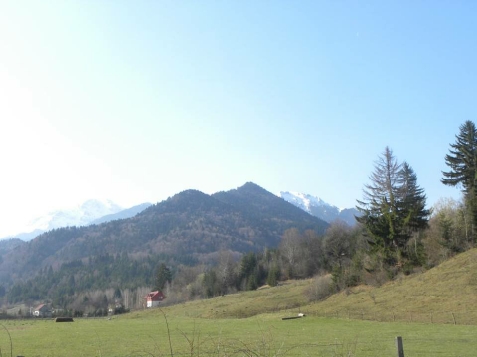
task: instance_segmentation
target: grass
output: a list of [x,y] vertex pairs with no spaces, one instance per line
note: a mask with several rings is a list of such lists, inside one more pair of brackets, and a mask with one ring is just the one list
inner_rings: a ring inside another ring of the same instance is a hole
[[[318,303],[308,304],[303,296],[311,281],[293,281],[278,287],[181,304],[160,309],[151,309],[108,318],[88,319],[77,319],[72,323],[57,323],[49,319],[3,321],[5,329],[0,331],[0,356],[109,356],[257,356],[396,356],[395,336],[403,336],[405,356],[474,356],[477,349],[477,318],[473,317],[473,307],[477,301],[477,250],[471,250],[425,273],[403,278],[378,288],[360,286],[346,293],[341,293]],[[283,321],[282,317],[295,316],[300,311],[308,314],[305,318]],[[355,319],[363,317],[396,322],[363,321]],[[434,324],[429,323],[432,314]],[[14,348],[10,352],[10,340]],[[335,316],[326,318],[317,315]],[[441,318],[439,314],[445,314],[446,318]],[[454,317],[459,325],[453,324]]]
[[[394,338],[402,335],[406,356],[474,356],[477,349],[477,326],[409,323],[391,323],[312,317],[282,321],[279,314],[265,314],[243,319],[202,319],[172,316],[166,309],[170,332],[169,336],[164,318],[157,310],[132,314],[111,319],[80,319],[72,323],[56,323],[52,320],[8,321],[7,326],[13,340],[13,356],[159,356],[171,356],[170,345],[174,356],[249,356],[253,353],[258,356],[396,356]],[[2,333],[0,340],[2,356],[10,356],[8,336]]]
[[455,317],[457,324],[477,324],[477,249],[473,249],[455,257],[432,269],[423,273],[399,278],[378,288],[366,286],[360,286],[333,296],[324,301],[308,306],[309,311],[314,313],[331,315],[337,312],[346,318],[348,312],[357,319],[361,316],[370,319],[389,321],[395,320],[429,322],[440,323],[453,323]]
[[178,308],[170,307],[174,313],[182,316],[206,318],[244,318],[267,312],[276,312],[307,305],[308,303],[304,293],[310,282],[309,280],[303,280],[301,281],[289,281],[279,286],[271,288],[267,286],[263,287],[256,291],[244,292],[206,300],[192,301],[184,304],[178,305]]

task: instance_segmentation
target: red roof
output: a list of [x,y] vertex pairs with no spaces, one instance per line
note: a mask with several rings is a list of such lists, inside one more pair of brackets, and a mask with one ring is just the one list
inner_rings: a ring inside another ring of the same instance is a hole
[[165,296],[163,294],[161,291],[155,291],[148,293],[145,298],[148,300],[154,301],[158,301],[163,300]]

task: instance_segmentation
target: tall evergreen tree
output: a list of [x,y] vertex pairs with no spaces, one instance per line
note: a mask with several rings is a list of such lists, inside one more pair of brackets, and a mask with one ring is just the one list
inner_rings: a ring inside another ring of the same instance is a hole
[[465,203],[468,210],[471,214],[473,223],[471,231],[474,238],[475,234],[475,227],[477,227],[477,130],[475,124],[471,121],[467,121],[459,127],[460,131],[456,138],[456,142],[450,145],[449,153],[445,157],[445,163],[451,170],[447,172],[442,172],[443,176],[441,182],[446,185],[453,186],[461,185],[464,196]]
[[426,200],[424,190],[417,185],[417,178],[413,170],[406,162],[399,164],[390,147],[386,147],[384,152],[375,163],[375,169],[370,177],[371,183],[366,185],[363,194],[363,201],[358,200],[357,209],[363,214],[355,219],[367,228],[368,241],[374,252],[381,252],[388,263],[392,263],[399,260],[412,233],[427,226],[428,217],[430,212],[425,208]]
[[218,279],[216,271],[212,269],[204,273],[204,275],[202,283],[204,289],[204,293],[206,297],[210,298],[211,297],[217,296],[222,294],[220,280]]
[[405,238],[414,232],[427,227],[428,225],[428,218],[430,215],[430,210],[426,209],[426,196],[423,189],[417,185],[417,177],[415,173],[408,163],[404,162],[399,174],[399,195],[400,199],[398,203],[398,207],[402,213],[401,220],[402,218],[401,226],[402,234]]
[[259,271],[259,262],[258,258],[256,254],[251,252],[243,256],[241,261],[240,268],[240,275],[242,288],[245,290],[255,290],[258,286],[257,276]]
[[398,176],[401,166],[397,161],[389,147],[386,147],[384,152],[375,163],[375,168],[370,177],[371,183],[366,185],[363,191],[363,201],[357,200],[358,204],[357,209],[363,214],[355,219],[359,222],[364,224],[371,239],[369,242],[374,249],[387,251],[393,246],[398,246],[395,241],[397,228],[396,230],[397,217],[396,194],[398,190]]
[[167,282],[171,283],[172,279],[172,275],[171,272],[164,263],[161,263],[158,268],[156,273],[155,282],[155,288],[158,290],[163,290]]

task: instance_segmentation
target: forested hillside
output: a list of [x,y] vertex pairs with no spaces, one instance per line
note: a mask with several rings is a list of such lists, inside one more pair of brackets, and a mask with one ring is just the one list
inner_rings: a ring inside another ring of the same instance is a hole
[[16,238],[9,238],[11,239],[6,239],[0,240],[0,258],[5,254],[9,253],[10,251],[19,246],[25,243],[23,240]]
[[302,230],[309,229],[322,236],[328,224],[310,215],[252,183],[248,183],[240,188],[211,196],[195,190],[187,190],[148,208],[134,217],[86,227],[72,227],[57,229],[46,233],[4,255],[0,267],[0,278],[3,286],[11,286],[8,297],[11,302],[30,300],[53,299],[64,304],[70,296],[93,289],[128,288],[132,289],[153,284],[156,268],[159,262],[165,262],[174,272],[179,265],[187,266],[206,265],[214,263],[218,252],[227,251],[237,257],[248,252],[259,252],[267,248],[276,248],[285,230],[296,227]]

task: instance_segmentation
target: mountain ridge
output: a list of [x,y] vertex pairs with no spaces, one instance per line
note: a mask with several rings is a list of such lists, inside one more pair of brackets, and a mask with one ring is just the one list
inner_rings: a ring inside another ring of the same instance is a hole
[[146,202],[145,202],[120,211],[119,212],[102,216],[90,222],[88,225],[93,225],[100,224],[115,220],[122,219],[130,218],[141,212],[153,204]]
[[[102,200],[90,199],[71,209],[52,211],[45,215],[37,217],[29,222],[29,226],[23,232],[8,236],[0,239],[19,238],[24,241],[28,241],[40,235],[53,229],[71,226],[85,226],[105,223],[114,220],[131,218],[153,204],[146,202],[124,209],[119,206],[110,200]],[[331,223],[338,219],[343,221],[352,226],[356,223],[355,216],[360,213],[354,208],[347,208],[341,209],[322,200],[321,198],[307,194],[290,191],[280,191],[277,196],[292,204],[308,213],[325,221]],[[250,192],[254,192],[260,195],[260,190],[255,187],[253,182],[247,182],[242,186],[234,190],[236,191],[240,189],[240,193]],[[220,198],[223,193],[228,191],[218,192],[211,195],[216,198]],[[240,194],[235,192],[236,197],[240,199]],[[181,192],[194,191],[201,192],[196,190],[186,190]],[[230,189],[230,193],[235,191]],[[259,188],[267,192],[263,188]],[[249,209],[253,209],[252,205]]]

